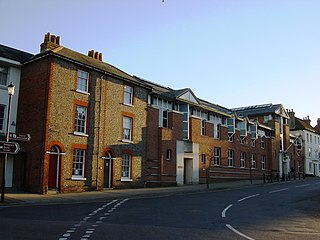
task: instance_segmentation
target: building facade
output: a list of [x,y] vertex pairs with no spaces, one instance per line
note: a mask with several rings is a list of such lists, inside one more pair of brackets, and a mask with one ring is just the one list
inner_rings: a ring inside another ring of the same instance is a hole
[[[21,69],[22,64],[34,55],[15,49],[2,45],[0,45],[0,134],[1,140],[5,140],[6,131],[7,127],[9,100],[7,87],[11,82],[15,87],[14,95],[12,97],[11,105],[10,120],[8,129],[10,133],[16,133],[17,111],[19,100],[20,83]],[[8,158],[6,163],[5,176],[5,186],[9,188],[21,188],[21,182],[23,182],[24,163],[21,159],[23,158],[23,152],[17,155],[8,154]],[[2,175],[3,171],[4,163],[5,159],[4,154],[0,154],[0,172]],[[1,174],[1,182],[3,178]]]
[[[161,186],[205,183],[230,180],[257,179],[268,181],[283,180],[306,173],[304,156],[308,147],[301,144],[299,134],[291,131],[289,114],[281,104],[266,104],[230,109],[199,98],[188,88],[175,90],[128,74],[102,60],[102,54],[93,50],[88,51],[87,56],[60,45],[60,37],[46,33],[38,54],[29,57],[21,66],[21,77],[19,99],[16,118],[16,132],[31,134],[33,140],[23,143],[22,162],[23,167],[18,171],[20,187],[32,192],[47,193],[48,191],[65,192],[151,186]],[[320,141],[314,138],[314,132],[310,141]],[[320,167],[312,165],[313,169]]]
[[118,187],[143,186],[146,137],[147,101],[147,88],[126,73],[102,61],[102,54],[92,50],[86,55],[81,54],[60,45],[60,37],[47,33],[41,46],[41,52],[23,65],[22,74],[18,123],[19,131],[31,133],[32,141],[26,143],[25,147],[27,152],[25,178],[25,188],[33,192],[45,193],[51,190],[62,192],[78,191]]
[[300,166],[302,167],[305,175],[310,176],[320,176],[320,134],[316,130],[316,129],[311,126],[309,117],[304,118],[302,119],[295,117],[295,114],[293,110],[289,110],[290,120],[290,130],[293,135],[297,137],[301,138],[301,146],[303,150],[304,164]]

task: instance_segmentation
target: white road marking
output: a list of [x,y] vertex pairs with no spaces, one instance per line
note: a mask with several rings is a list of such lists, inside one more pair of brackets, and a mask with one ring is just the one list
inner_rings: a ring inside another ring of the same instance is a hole
[[[106,207],[113,204],[117,202],[119,200],[114,200],[112,201],[107,203],[103,205],[94,211],[89,214],[85,217],[79,221],[79,223],[73,225],[73,227],[67,230],[62,236],[59,240],[68,240],[72,233],[75,233],[78,227],[85,223],[100,211],[105,210]],[[94,232],[95,230],[95,228],[87,228],[86,232],[84,233],[86,234],[81,237],[81,240],[89,240],[89,239]],[[104,213],[104,216],[108,216],[108,215],[115,210],[124,203],[130,199],[124,199],[116,204],[115,207],[114,205],[110,211],[109,209],[107,213]],[[99,217],[99,221],[96,221],[96,224],[92,224],[91,227],[97,227],[103,222],[101,221],[107,217]]]
[[222,217],[225,218],[226,216],[226,211],[234,205],[232,204],[229,205],[229,206],[225,208],[222,212]]
[[254,240],[254,239],[240,232],[231,226],[232,225],[226,224],[226,228],[227,227],[232,231],[237,234],[249,240]]
[[288,188],[285,188],[281,189],[268,192],[271,194],[271,193],[275,193],[288,190]]
[[309,186],[311,184],[305,184],[303,185],[294,186],[297,188]]
[[254,194],[256,195],[251,195],[238,200],[238,202],[241,202],[248,199],[261,195],[259,194]]

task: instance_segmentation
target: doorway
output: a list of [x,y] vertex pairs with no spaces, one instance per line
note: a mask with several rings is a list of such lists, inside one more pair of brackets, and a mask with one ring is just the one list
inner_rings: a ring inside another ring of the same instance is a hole
[[48,189],[58,189],[59,187],[60,169],[60,149],[56,146],[52,146],[50,150],[49,157],[49,162],[48,185]]
[[192,179],[193,181],[193,159],[185,158],[184,161],[184,184],[191,184],[193,183]]
[[105,157],[104,158],[104,188],[111,188],[112,186],[112,157],[110,153],[111,152],[107,152]]

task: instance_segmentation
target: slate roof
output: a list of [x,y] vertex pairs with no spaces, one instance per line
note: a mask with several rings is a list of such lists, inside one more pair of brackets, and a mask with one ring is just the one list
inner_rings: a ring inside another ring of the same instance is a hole
[[290,130],[306,130],[312,132],[317,133],[316,129],[312,127],[312,126],[301,119],[296,117],[295,118],[295,127]]
[[50,54],[67,60],[74,61],[82,65],[84,65],[90,68],[93,68],[102,72],[104,72],[110,75],[137,83],[137,84],[141,84],[141,82],[137,81],[134,77],[130,75],[116,67],[112,65],[94,58],[80,53],[67,48],[62,46],[60,46],[51,50],[47,50],[40,53],[36,55],[31,59],[34,60],[46,55],[50,55]]
[[264,115],[272,113],[274,113],[283,105],[279,104],[273,104],[269,103],[269,104],[256,105],[244,107],[234,108],[231,109],[232,111],[237,113],[238,115],[247,116],[251,116]]
[[22,63],[26,62],[27,61],[34,56],[32,54],[19,50],[3,45],[0,44],[0,57],[6,58],[12,60]]
[[[160,95],[165,98],[172,100],[175,100],[180,96],[189,91],[193,92],[190,88],[186,88],[175,90],[171,88],[163,86],[145,79],[135,76],[134,77],[141,81],[146,82],[144,83],[151,87],[153,92]],[[231,110],[216,104],[211,103],[202,99],[197,98],[198,102],[199,102],[198,106],[215,112],[224,115],[229,115],[233,112]]]

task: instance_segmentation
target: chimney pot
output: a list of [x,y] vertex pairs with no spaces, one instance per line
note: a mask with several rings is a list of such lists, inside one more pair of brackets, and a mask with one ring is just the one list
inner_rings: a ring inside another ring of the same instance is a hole
[[99,53],[99,60],[102,61],[102,53]]
[[94,50],[90,50],[89,52],[88,50],[88,56],[90,57],[94,57]]
[[95,52],[94,54],[94,58],[97,59],[98,59],[98,52]]

